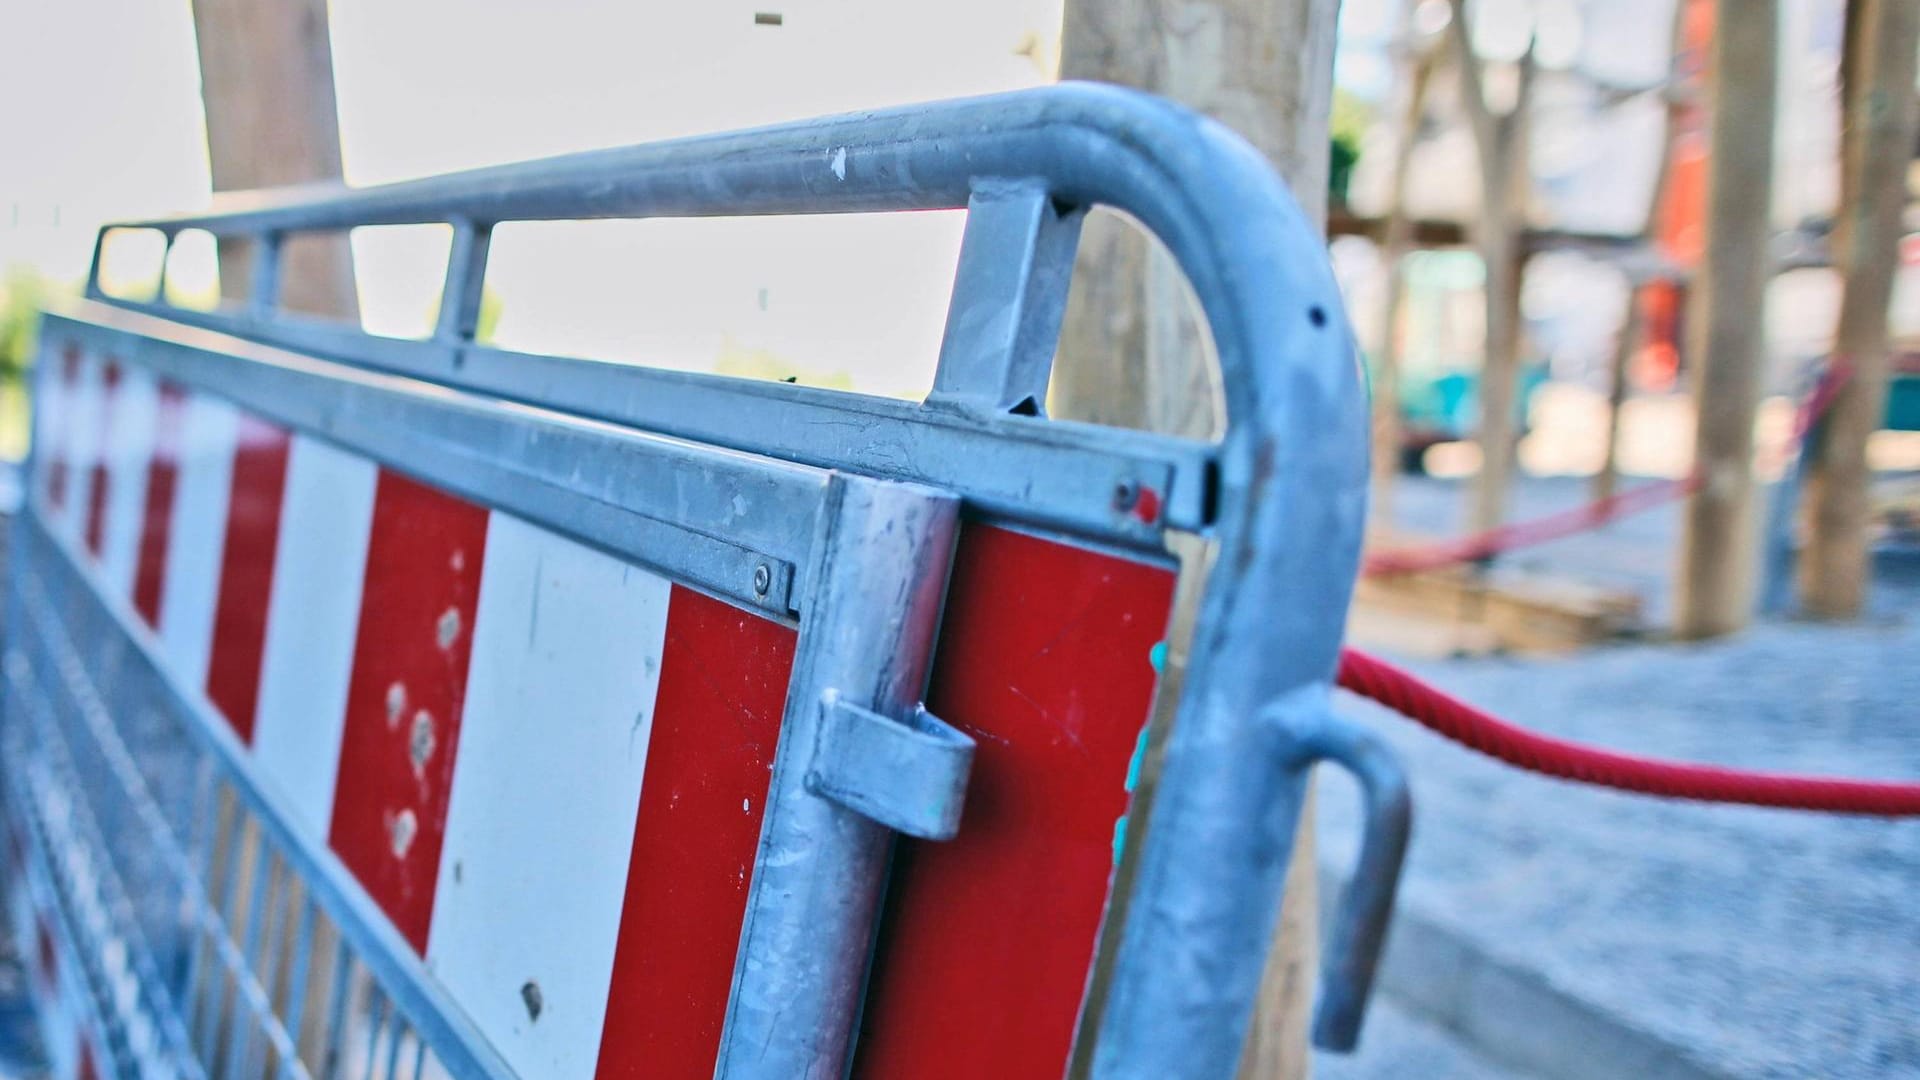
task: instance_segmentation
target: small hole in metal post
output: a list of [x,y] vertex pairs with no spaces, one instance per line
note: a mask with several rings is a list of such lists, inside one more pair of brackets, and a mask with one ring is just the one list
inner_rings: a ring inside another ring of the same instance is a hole
[[537,1021],[544,1007],[543,995],[536,981],[529,980],[520,988],[520,994],[529,1017],[530,1022]]
[[1311,324],[1317,328],[1323,328],[1327,323],[1327,315],[1325,309],[1319,305],[1313,305],[1308,310],[1308,317]]

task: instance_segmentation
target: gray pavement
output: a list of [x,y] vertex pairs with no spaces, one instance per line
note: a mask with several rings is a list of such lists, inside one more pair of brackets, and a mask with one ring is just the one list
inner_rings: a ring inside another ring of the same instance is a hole
[[[1385,983],[1397,1006],[1465,1039],[1483,1056],[1545,1076],[1920,1078],[1920,823],[1689,804],[1607,792],[1530,776],[1460,749],[1393,715],[1343,696],[1344,706],[1389,737],[1409,763],[1417,806],[1416,834]],[[1870,619],[1847,627],[1771,620],[1727,641],[1703,645],[1637,644],[1603,648],[1562,660],[1485,659],[1408,664],[1442,686],[1499,714],[1553,733],[1627,750],[1756,768],[1920,779],[1920,570],[1893,560],[1883,564]],[[1663,590],[1676,516],[1654,515],[1529,555],[1538,567],[1633,579]],[[1354,844],[1354,799],[1338,779],[1322,784],[1322,861],[1336,879]],[[1522,507],[1569,502],[1567,486],[1536,482],[1523,488]],[[1417,485],[1402,505],[1452,505],[1444,487]]]
[[1388,1077],[1410,1080],[1531,1080],[1529,1074],[1496,1064],[1468,1044],[1457,1032],[1450,1030],[1389,998],[1381,998],[1370,1007],[1365,1038],[1354,1054],[1347,1056],[1316,1054],[1312,1064],[1313,1080],[1383,1080]]

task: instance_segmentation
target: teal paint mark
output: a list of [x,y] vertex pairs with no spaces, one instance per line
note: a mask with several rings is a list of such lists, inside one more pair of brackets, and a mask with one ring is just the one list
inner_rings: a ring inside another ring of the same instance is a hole
[[[1148,733],[1147,728],[1143,726],[1134,752],[1130,761],[1124,789],[1131,795],[1137,785],[1147,746]],[[1168,642],[1163,640],[1153,645],[1149,653],[1149,662],[1156,674],[1164,673],[1168,652]],[[1115,866],[1119,862],[1127,831],[1128,815],[1122,814],[1115,823],[1113,843]]]
[[[1134,792],[1142,769],[1148,743],[1148,726],[1143,725],[1130,761],[1124,787],[1130,796]],[[1129,814],[1123,814],[1116,819],[1113,840],[1113,859],[1116,866],[1120,860],[1126,836]],[[1164,643],[1155,647],[1156,651],[1164,649]]]
[[1148,726],[1143,725],[1130,761],[1125,783],[1125,790],[1131,795],[1136,787],[1142,767],[1148,741]]

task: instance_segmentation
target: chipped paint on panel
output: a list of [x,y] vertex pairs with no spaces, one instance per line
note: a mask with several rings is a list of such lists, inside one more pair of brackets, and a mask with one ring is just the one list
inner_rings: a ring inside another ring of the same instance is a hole
[[[416,951],[426,948],[450,785],[457,755],[471,639],[464,634],[449,648],[442,648],[436,629],[448,606],[459,607],[468,626],[477,602],[489,511],[384,468],[378,475],[329,834],[330,844]],[[406,725],[389,723],[388,695],[395,682],[404,684],[412,708],[434,715],[442,748],[427,767],[415,774]]]

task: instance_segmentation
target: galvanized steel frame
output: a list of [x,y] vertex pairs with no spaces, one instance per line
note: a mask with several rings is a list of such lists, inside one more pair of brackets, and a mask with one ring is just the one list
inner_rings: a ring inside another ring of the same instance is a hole
[[[1244,1038],[1310,764],[1331,759],[1360,774],[1371,822],[1353,892],[1340,910],[1317,1033],[1324,1045],[1352,1044],[1408,826],[1405,786],[1388,755],[1329,711],[1328,691],[1358,558],[1365,503],[1366,407],[1356,359],[1320,239],[1258,153],[1223,127],[1143,94],[1072,83],[1057,88],[577,155],[364,190],[326,189],[226,197],[213,213],[119,225],[254,241],[253,294],[241,308],[194,314],[159,303],[105,301],[137,314],[108,316],[97,302],[74,311],[80,322],[103,323],[145,315],[286,350],[268,359],[288,368],[330,360],[500,399],[503,416],[525,406],[853,474],[919,484],[960,497],[970,512],[1142,549],[1159,549],[1166,529],[1205,533],[1217,546],[1112,983],[1092,1056],[1097,1077],[1230,1076]],[[934,394],[923,404],[490,349],[471,342],[491,228],[502,221],[970,208]],[[1122,209],[1158,236],[1185,272],[1205,312],[1222,375],[1229,425],[1218,445],[1052,421],[1039,415],[1080,216],[1094,204]],[[276,311],[278,253],[287,235],[308,231],[439,222],[455,228],[440,324],[428,342],[400,342]],[[735,1076],[835,1075],[843,1071],[858,995],[840,982],[845,963],[781,932],[762,948],[748,931],[720,1071]],[[822,992],[818,1029],[797,1033],[755,1021],[755,977],[771,990]],[[829,842],[817,872],[867,872],[872,832]],[[815,814],[822,799],[782,775],[762,848],[791,809]],[[864,684],[864,705],[904,722],[899,685]],[[837,943],[871,924],[870,904],[834,913]],[[783,1040],[769,1060],[738,1052],[747,1033]],[[787,724],[811,727],[819,701],[790,702]],[[1159,514],[1140,514],[1132,495],[1146,488],[1163,496]],[[808,591],[860,585],[828,576],[808,580]],[[776,910],[756,877],[753,911]],[[88,293],[100,302],[97,253]]]

